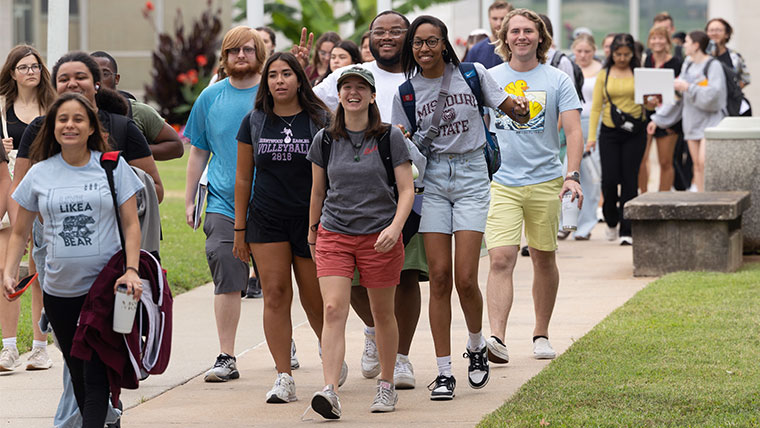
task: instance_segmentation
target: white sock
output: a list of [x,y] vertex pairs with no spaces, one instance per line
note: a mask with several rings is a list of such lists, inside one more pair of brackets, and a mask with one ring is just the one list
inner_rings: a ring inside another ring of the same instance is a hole
[[396,361],[402,360],[400,361],[408,362],[408,355],[400,354],[402,353],[397,353]]
[[45,350],[46,350],[47,342],[47,341],[42,340],[44,341],[33,340],[33,348],[39,348]]
[[485,345],[485,341],[481,331],[476,333],[468,332],[469,337],[467,345],[467,349],[471,351],[476,351],[480,349]]
[[373,336],[375,335],[375,327],[373,327],[365,326],[364,329],[365,334]]
[[8,348],[17,349],[17,338],[15,337],[11,337],[7,338],[3,338],[2,340],[3,348]]
[[452,376],[451,365],[451,355],[447,356],[441,357],[436,357],[439,375],[450,377]]

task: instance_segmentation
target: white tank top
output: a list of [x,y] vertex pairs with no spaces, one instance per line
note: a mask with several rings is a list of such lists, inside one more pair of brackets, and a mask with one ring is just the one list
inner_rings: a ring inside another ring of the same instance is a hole
[[584,82],[582,88],[582,93],[585,101],[582,102],[582,108],[581,117],[587,118],[590,117],[591,108],[593,92],[595,84],[598,74],[594,76],[584,78]]

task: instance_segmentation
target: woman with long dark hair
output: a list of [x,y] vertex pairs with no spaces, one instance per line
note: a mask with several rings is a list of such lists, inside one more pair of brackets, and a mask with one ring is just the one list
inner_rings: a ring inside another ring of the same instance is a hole
[[[51,77],[40,54],[34,47],[27,45],[18,45],[10,51],[0,74],[0,134],[7,158],[7,164],[11,180],[19,145],[26,127],[37,117],[42,115],[55,99],[56,94],[51,83]],[[0,354],[0,371],[12,370],[19,366],[16,338],[18,322],[20,314],[20,301],[8,302],[0,299],[0,327],[3,337],[3,348]],[[27,362],[26,370],[38,370],[50,368],[52,363],[46,351],[47,335],[41,332],[38,325],[42,310],[42,293],[38,280],[32,284],[32,325],[34,334],[32,352]],[[0,271],[3,263],[11,231],[11,213],[5,213],[0,224]],[[30,258],[30,273],[35,270],[34,260]]]
[[[342,415],[336,387],[345,351],[345,328],[350,305],[351,285],[355,268],[359,273],[361,285],[367,288],[374,324],[381,371],[375,398],[369,409],[373,412],[393,412],[398,398],[394,384],[394,370],[398,345],[398,331],[394,310],[395,291],[404,261],[404,248],[400,233],[412,207],[414,193],[410,155],[402,134],[398,129],[382,122],[375,100],[375,83],[373,74],[359,65],[343,70],[337,82],[340,102],[333,123],[315,136],[307,157],[312,163],[313,178],[310,207],[308,241],[315,258],[324,307],[324,324],[322,334],[323,366],[325,387],[312,396],[311,407],[326,419],[338,419]],[[397,202],[391,184],[395,181],[397,188]]]
[[[108,261],[121,247],[116,216],[105,170],[100,166],[100,154],[108,149],[98,117],[90,102],[82,95],[70,93],[61,96],[49,109],[29,153],[33,165],[12,195],[19,206],[6,260],[2,289],[6,300],[13,291],[24,247],[35,217],[39,214],[44,218],[44,241],[49,250],[45,260],[47,269],[43,285],[45,312],[52,326],[70,373],[78,406],[83,418],[82,426],[102,428],[105,422],[109,396],[109,382],[102,359],[95,352],[89,361],[84,361],[70,355],[80,311],[91,286]],[[124,283],[137,301],[142,293],[142,284],[137,271],[139,257],[140,233],[135,194],[144,186],[124,160],[120,160],[113,174],[125,241],[126,267],[123,275],[117,279],[113,289]],[[78,226],[72,227],[72,220],[76,220]]]
[[[482,334],[483,299],[478,286],[478,262],[490,201],[489,175],[484,154],[485,132],[475,95],[458,68],[460,62],[449,40],[446,25],[435,17],[424,15],[414,20],[407,32],[401,54],[402,67],[414,90],[414,94],[404,98],[415,100],[415,123],[410,123],[398,92],[394,96],[392,121],[407,130],[417,129],[418,137],[434,137],[422,150],[429,153],[423,184],[425,188],[420,226],[429,265],[430,291],[430,321],[440,375],[430,384],[432,400],[448,400],[453,398],[455,383],[451,370],[451,348],[450,337],[452,285],[455,281],[470,336],[464,356],[470,359],[468,380],[471,387],[482,388],[488,382],[489,374],[486,344]],[[482,65],[475,63],[474,68],[478,78],[485,106],[500,109],[517,121],[524,124],[530,117],[525,97],[510,98],[499,86]],[[436,108],[441,108],[441,123],[433,123]],[[456,236],[455,259],[452,264],[452,236]],[[445,78],[450,81],[448,88],[442,88]],[[452,267],[456,273],[456,282],[452,277]],[[445,95],[441,103],[440,93]]]
[[[307,242],[307,232],[309,223],[309,201],[312,182],[310,162],[305,157],[317,131],[328,124],[328,108],[314,95],[303,69],[291,53],[273,53],[264,66],[261,81],[253,110],[244,117],[237,136],[238,144],[235,189],[235,213],[234,254],[243,261],[248,261],[251,252],[258,264],[264,300],[263,322],[266,339],[278,373],[274,386],[265,397],[270,404],[296,401],[295,385],[291,371],[290,353],[292,336],[291,305],[293,294],[291,265],[298,285],[301,304],[318,339],[322,332],[322,301],[314,263]],[[256,178],[251,199],[254,169],[256,169]]]
[[[591,150],[596,146],[597,136],[597,128],[601,115],[602,123],[598,138],[602,170],[603,213],[607,226],[607,240],[614,241],[618,236],[618,224],[621,245],[632,245],[631,221],[623,218],[624,204],[638,194],[638,172],[646,146],[645,112],[643,106],[634,103],[634,82],[633,69],[640,66],[640,58],[637,54],[634,39],[630,34],[617,34],[613,39],[608,56],[605,61],[603,69],[598,74],[594,88],[586,149]],[[621,189],[618,194],[619,184]]]

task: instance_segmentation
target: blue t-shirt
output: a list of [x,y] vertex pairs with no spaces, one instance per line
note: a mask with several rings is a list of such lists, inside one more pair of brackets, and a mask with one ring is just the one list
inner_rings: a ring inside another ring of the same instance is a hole
[[246,89],[238,89],[231,85],[227,78],[204,89],[192,108],[184,133],[190,140],[192,145],[212,153],[208,169],[208,203],[206,213],[218,213],[234,219],[234,193],[237,158],[237,133],[243,118],[253,107],[259,85]]
[[562,176],[562,165],[559,158],[560,142],[558,127],[559,113],[574,109],[581,110],[581,105],[572,81],[564,72],[545,64],[541,64],[527,72],[515,72],[508,63],[504,63],[488,70],[499,85],[511,96],[525,96],[530,102],[530,121],[525,124],[519,124],[500,111],[490,110],[491,128],[498,136],[502,159],[502,166],[494,176],[495,181],[506,186],[523,186],[545,182]]
[[495,46],[491,44],[490,38],[485,38],[471,47],[464,61],[467,62],[476,62],[482,64],[487,69],[494,67],[503,63],[503,59],[497,54],[495,52]]

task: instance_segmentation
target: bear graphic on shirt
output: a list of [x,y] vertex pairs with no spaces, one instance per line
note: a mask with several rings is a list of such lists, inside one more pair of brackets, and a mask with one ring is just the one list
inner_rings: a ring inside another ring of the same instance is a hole
[[65,217],[63,223],[63,230],[58,234],[63,239],[65,247],[87,245],[92,245],[92,239],[89,237],[95,232],[87,227],[87,226],[96,222],[91,216],[81,214]]

